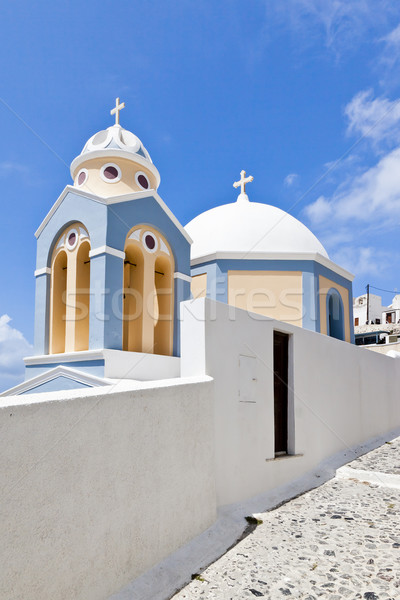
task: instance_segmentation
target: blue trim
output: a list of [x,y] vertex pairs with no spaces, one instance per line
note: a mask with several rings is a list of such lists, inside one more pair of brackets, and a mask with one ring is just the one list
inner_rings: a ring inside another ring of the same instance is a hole
[[[335,288],[330,288],[326,296],[326,321],[327,334],[329,337],[333,337],[340,340],[345,341],[345,315],[343,301],[340,292]],[[337,319],[335,319],[334,310],[334,306],[332,312],[330,304],[334,297],[339,303],[339,315]],[[334,323],[334,327],[331,326],[332,319],[339,322]]]
[[25,380],[28,380],[35,376],[43,374],[52,369],[58,366],[63,366],[73,368],[77,370],[80,370],[86,373],[100,377],[104,377],[104,367],[105,363],[104,359],[75,361],[70,361],[62,360],[62,353],[60,356],[60,361],[55,363],[43,363],[32,365],[27,365],[25,371]]
[[303,288],[303,314],[302,325],[303,327],[312,331],[320,332],[320,325],[319,306],[317,290],[317,279],[314,273],[310,272],[303,272],[302,276]]
[[180,303],[185,300],[189,299],[191,294],[190,289],[190,283],[179,278],[175,278],[174,283],[174,323],[173,346],[173,356],[180,356],[181,349],[180,346],[181,339],[180,338],[181,327],[180,314]]

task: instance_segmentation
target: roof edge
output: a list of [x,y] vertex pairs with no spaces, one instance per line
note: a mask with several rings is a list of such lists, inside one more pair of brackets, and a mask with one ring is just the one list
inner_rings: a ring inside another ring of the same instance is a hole
[[191,261],[191,267],[197,266],[201,264],[218,260],[225,260],[233,259],[246,261],[253,260],[293,260],[297,261],[306,260],[314,261],[331,270],[337,274],[352,282],[356,276],[319,253],[273,253],[255,252],[251,253],[235,252],[216,252],[207,255],[195,257]]
[[155,190],[149,190],[137,192],[133,192],[126,194],[104,198],[76,188],[72,185],[67,185],[62,192],[38,228],[35,233],[35,237],[38,238],[56,211],[64,200],[68,193],[72,193],[106,205],[110,205],[129,201],[149,197],[153,197],[178,229],[189,244],[193,243],[192,239],[178,219]]

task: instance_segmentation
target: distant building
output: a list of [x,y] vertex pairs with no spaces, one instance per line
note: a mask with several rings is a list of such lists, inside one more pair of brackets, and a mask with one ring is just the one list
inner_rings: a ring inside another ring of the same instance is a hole
[[[381,324],[382,313],[387,308],[382,306],[382,299],[379,295],[369,294],[369,302],[367,302],[367,294],[363,295],[353,299],[353,305],[354,325],[355,327],[359,326],[366,325],[368,320],[374,324]],[[367,315],[367,305],[369,305],[369,315]]]
[[382,317],[382,322],[388,324],[395,324],[400,323],[400,293],[393,297],[392,303],[388,308],[383,308]]
[[[400,294],[395,296],[389,306],[382,306],[382,297],[372,294],[365,294],[353,299],[354,331],[356,344],[381,353],[387,353],[392,350],[400,351]],[[367,313],[367,305],[369,306]]]
[[[353,305],[354,327],[362,327],[366,325],[382,325],[400,324],[400,294],[395,295],[390,305],[386,307],[382,305],[382,297],[374,294],[369,294],[369,298],[366,294],[353,299]],[[357,329],[356,332],[361,333]]]

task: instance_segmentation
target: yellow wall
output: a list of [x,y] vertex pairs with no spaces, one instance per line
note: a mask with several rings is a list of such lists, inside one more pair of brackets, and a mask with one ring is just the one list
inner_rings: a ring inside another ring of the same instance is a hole
[[[86,231],[80,223],[74,223],[64,231],[57,241],[52,259],[52,264],[50,300],[50,338],[49,342],[50,353],[59,353],[88,350],[89,344],[89,310],[90,288],[90,263],[89,259],[90,241]],[[76,232],[77,242],[74,248],[70,249],[67,242],[68,237],[72,230]]]
[[[128,234],[125,247],[126,256],[124,271],[123,350],[168,355],[172,355],[173,349],[174,297],[174,261],[171,250],[166,241],[157,230],[146,225],[141,225],[132,229]],[[151,232],[157,240],[158,248],[153,252],[148,251],[144,242],[145,232]],[[138,239],[129,238],[132,233],[137,234]]]
[[302,273],[297,271],[228,271],[228,303],[242,309],[296,325],[301,327],[303,314],[302,301]]
[[[99,196],[104,197],[116,196],[139,191],[145,191],[135,182],[135,172],[140,171],[145,173],[150,183],[149,189],[157,189],[156,179],[146,167],[136,164],[130,160],[117,157],[113,158],[107,157],[88,160],[81,164],[74,174],[74,185],[80,189]],[[101,168],[108,163],[116,164],[121,170],[121,177],[120,181],[114,182],[112,180],[105,182],[100,175]],[[88,175],[84,184],[80,186],[77,185],[77,176],[82,168],[87,169]]]
[[347,342],[351,342],[350,326],[349,294],[348,289],[320,275],[319,278],[319,291],[320,313],[320,333],[327,335],[327,315],[326,311],[327,295],[330,289],[334,289],[338,291],[343,301],[344,315],[345,339]]
[[206,297],[207,291],[207,273],[196,275],[192,277],[191,286],[191,292],[194,299],[204,297]]

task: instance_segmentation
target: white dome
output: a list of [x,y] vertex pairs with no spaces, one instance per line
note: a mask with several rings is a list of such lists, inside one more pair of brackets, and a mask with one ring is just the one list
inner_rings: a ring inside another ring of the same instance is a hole
[[123,128],[118,124],[109,127],[105,130],[99,131],[90,138],[85,145],[81,153],[83,155],[89,152],[101,150],[116,149],[120,149],[141,156],[151,162],[151,158],[149,154],[138,137],[130,131]]
[[205,212],[196,217],[186,225],[185,229],[193,240],[191,251],[191,260],[196,259],[217,253],[243,253],[243,259],[251,259],[253,254],[292,254],[317,253],[329,259],[327,252],[317,238],[305,225],[289,214],[274,206],[248,201],[247,196],[240,195],[237,202],[216,207]]
[[118,123],[94,134],[86,143],[80,155],[73,160],[70,167],[71,176],[74,180],[77,171],[84,163],[93,158],[108,158],[112,159],[120,157],[132,161],[136,164],[146,167],[155,176],[157,187],[160,183],[160,176],[158,171],[154,165],[148,152],[138,137],[130,131],[122,128]]

